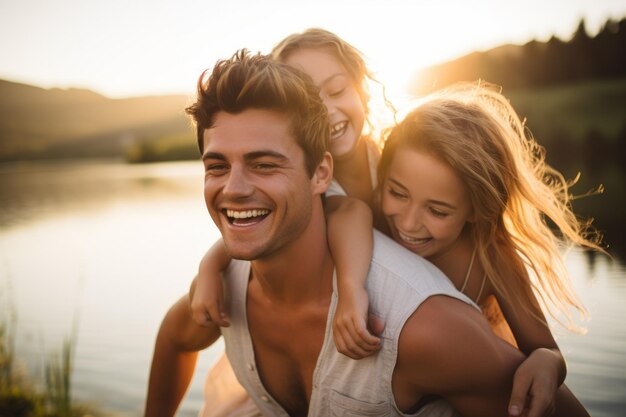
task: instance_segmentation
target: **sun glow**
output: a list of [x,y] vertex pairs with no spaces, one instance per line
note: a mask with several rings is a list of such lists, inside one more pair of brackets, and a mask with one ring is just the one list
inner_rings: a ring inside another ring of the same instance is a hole
[[619,19],[626,14],[626,3],[612,0],[556,0],[552,2],[533,0],[517,3],[488,0],[420,2],[367,0],[320,0],[316,2],[273,0],[258,2],[243,0],[216,3],[185,0],[178,2],[156,2],[141,0],[132,3],[66,0],[42,3],[35,0],[24,0],[3,5],[0,21],[0,54],[8,59],[0,61],[0,78],[14,80],[46,87],[79,87],[92,89],[112,97],[173,93],[192,93],[198,75],[217,60],[231,55],[235,50],[245,47],[253,51],[269,52],[273,44],[288,34],[312,27],[320,27],[333,31],[364,52],[379,80],[385,83],[391,96],[402,96],[409,80],[419,68],[452,59],[475,50],[487,49],[505,43],[523,43],[531,39],[547,40],[552,34],[565,38],[572,34],[581,18],[585,17],[588,28],[593,32],[609,17]]
[[[372,22],[372,27],[380,27],[379,31],[363,25],[356,28],[348,29],[344,26],[330,28],[364,53],[370,68],[374,73],[376,80],[384,85],[387,98],[400,110],[410,104],[413,99],[410,93],[410,86],[418,76],[421,69],[460,57],[472,51],[491,48],[505,42],[517,42],[522,43],[528,39],[528,34],[520,31],[504,19],[497,18],[497,13],[504,13],[503,6],[483,7],[482,12],[480,5],[451,1],[444,1],[430,4],[416,3],[403,5],[401,11],[394,7],[377,9],[376,20]],[[374,100],[378,99],[375,94],[371,94]]]

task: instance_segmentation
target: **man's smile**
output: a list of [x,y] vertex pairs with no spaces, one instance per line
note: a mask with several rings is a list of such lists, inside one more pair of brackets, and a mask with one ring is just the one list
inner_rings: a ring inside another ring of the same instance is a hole
[[243,226],[255,224],[259,222],[265,218],[270,212],[270,210],[264,209],[235,210],[235,209],[223,209],[229,223],[235,225],[239,226]]

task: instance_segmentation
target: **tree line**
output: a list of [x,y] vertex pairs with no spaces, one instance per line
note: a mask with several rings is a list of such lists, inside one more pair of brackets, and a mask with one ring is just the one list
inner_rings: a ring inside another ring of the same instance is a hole
[[422,70],[415,78],[410,90],[413,94],[420,95],[459,81],[470,81],[482,79],[509,89],[517,89],[543,87],[595,79],[608,79],[626,77],[626,17],[618,21],[610,19],[606,21],[595,37],[588,34],[583,18],[571,38],[566,41],[554,36],[546,42],[533,40],[523,45],[504,45],[485,52],[474,52],[456,60]]

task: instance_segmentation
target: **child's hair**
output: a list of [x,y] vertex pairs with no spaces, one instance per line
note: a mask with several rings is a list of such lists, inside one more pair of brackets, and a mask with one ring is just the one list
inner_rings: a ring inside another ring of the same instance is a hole
[[309,28],[303,32],[291,34],[278,43],[271,52],[272,56],[279,61],[283,62],[295,51],[308,48],[322,48],[331,53],[343,66],[352,80],[361,100],[365,113],[367,124],[370,130],[374,131],[374,124],[370,116],[370,94],[368,83],[372,82],[381,86],[384,104],[395,115],[395,109],[386,97],[384,86],[376,79],[368,68],[363,55],[359,50],[332,32],[318,28]]
[[[379,184],[383,184],[395,154],[406,147],[426,152],[453,168],[467,188],[473,210],[473,221],[467,224],[488,279],[499,294],[508,300],[520,295],[515,288],[533,288],[550,315],[562,324],[557,315],[562,312],[567,319],[567,328],[575,329],[569,307],[576,308],[584,318],[587,313],[572,287],[559,247],[562,241],[602,251],[598,245],[598,237],[591,232],[589,223],[581,224],[571,210],[567,183],[561,174],[546,164],[544,151],[526,131],[524,125],[509,103],[497,90],[480,84],[461,84],[428,97],[391,130],[386,139],[379,168]],[[548,218],[560,232],[559,238],[546,222]],[[528,284],[511,286],[509,280],[517,280]],[[528,306],[528,312],[543,321]]]
[[258,54],[253,55],[244,49],[235,53],[230,59],[218,61],[207,79],[208,70],[204,71],[197,82],[197,101],[185,110],[195,122],[199,149],[203,152],[203,140],[204,130],[212,127],[217,113],[221,111],[234,114],[253,108],[275,110],[286,114],[289,119],[291,132],[304,152],[308,173],[312,175],[316,167],[322,159],[329,146],[330,132],[327,110],[319,95],[319,91],[309,76],[298,70],[278,62],[271,57]]

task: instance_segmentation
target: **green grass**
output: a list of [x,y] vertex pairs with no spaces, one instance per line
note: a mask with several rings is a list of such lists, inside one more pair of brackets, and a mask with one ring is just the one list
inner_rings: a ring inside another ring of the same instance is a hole
[[195,137],[191,131],[186,131],[162,136],[145,140],[141,140],[133,143],[126,149],[125,156],[126,160],[131,163],[150,162],[177,160],[195,160],[199,159],[199,152]]
[[71,381],[74,349],[77,335],[75,331],[64,340],[61,352],[51,354],[45,361],[45,389],[36,389],[33,381],[24,375],[15,372],[14,335],[12,331],[16,323],[14,316],[10,322],[0,314],[0,417],[94,417],[105,415],[94,408],[75,401],[71,395]]

